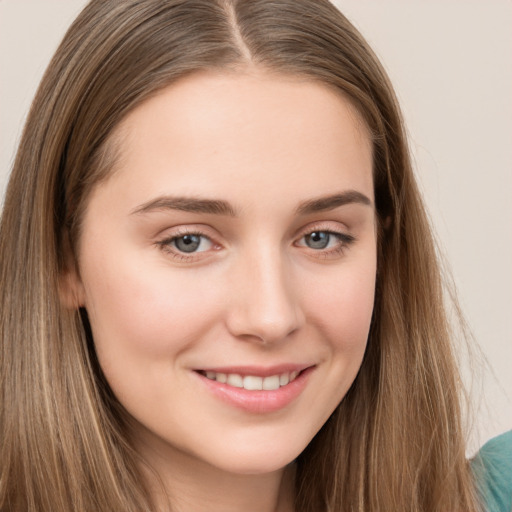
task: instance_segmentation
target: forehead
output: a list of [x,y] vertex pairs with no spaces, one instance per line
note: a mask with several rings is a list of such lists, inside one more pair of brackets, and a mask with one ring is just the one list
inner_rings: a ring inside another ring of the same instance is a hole
[[122,180],[126,193],[135,188],[139,194],[176,193],[211,195],[239,195],[241,201],[251,197],[251,191],[262,189],[275,193],[276,199],[286,191],[300,187],[299,193],[311,196],[332,193],[332,189],[361,189],[372,198],[373,193],[371,140],[363,120],[351,103],[342,94],[314,81],[291,76],[258,72],[241,74],[212,72],[199,72],[184,78],[164,89],[129,113],[113,134],[119,158],[112,180]]

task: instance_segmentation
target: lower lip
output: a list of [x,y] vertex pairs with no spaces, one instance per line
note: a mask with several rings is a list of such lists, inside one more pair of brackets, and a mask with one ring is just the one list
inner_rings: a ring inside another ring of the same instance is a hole
[[313,371],[315,367],[309,367],[301,372],[292,382],[275,390],[248,390],[231,386],[208,378],[198,372],[194,372],[214,395],[225,402],[235,407],[251,413],[260,414],[275,412],[284,408],[296,399],[302,392],[306,385],[310,375]]

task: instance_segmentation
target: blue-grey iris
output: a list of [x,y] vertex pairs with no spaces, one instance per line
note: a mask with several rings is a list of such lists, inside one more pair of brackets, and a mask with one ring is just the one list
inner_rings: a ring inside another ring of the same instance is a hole
[[329,243],[331,234],[327,232],[321,231],[313,232],[305,236],[305,241],[307,246],[314,249],[323,249],[327,247]]
[[197,250],[200,245],[201,241],[201,237],[197,235],[187,234],[175,239],[174,243],[177,249],[183,252],[191,253]]

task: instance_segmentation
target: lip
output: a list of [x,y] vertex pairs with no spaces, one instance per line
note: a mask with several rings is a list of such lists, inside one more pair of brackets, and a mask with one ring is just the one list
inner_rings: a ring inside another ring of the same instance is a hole
[[244,376],[251,375],[264,377],[286,373],[295,371],[300,372],[314,365],[310,364],[282,364],[269,367],[242,365],[244,366],[214,367],[207,367],[196,370],[197,371],[212,371],[217,373],[236,374]]
[[[249,366],[229,367],[219,367],[197,370],[193,372],[201,381],[206,388],[217,398],[234,407],[250,413],[259,414],[271,413],[283,409],[297,398],[305,388],[311,374],[315,369],[315,365],[279,365],[266,368]],[[299,370],[299,374],[292,382],[275,390],[249,390],[235,387],[209,379],[200,372],[213,371],[220,373],[237,374],[244,376],[251,375],[265,377]]]

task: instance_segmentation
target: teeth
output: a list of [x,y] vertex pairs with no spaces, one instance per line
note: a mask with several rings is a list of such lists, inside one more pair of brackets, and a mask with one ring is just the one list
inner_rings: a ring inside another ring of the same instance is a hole
[[263,379],[263,389],[266,390],[274,390],[279,389],[280,385],[280,378],[279,374],[274,376],[270,376]]
[[231,386],[248,390],[276,390],[280,387],[285,386],[297,378],[300,372],[296,371],[266,377],[254,376],[242,376],[238,374],[229,374],[211,371],[207,371],[203,373],[208,379],[222,383],[226,383]]
[[290,375],[288,374],[281,374],[279,378],[279,382],[280,386],[283,386],[289,383],[290,379]]
[[262,377],[250,376],[246,376],[243,380],[243,385],[244,389],[249,390],[262,390],[263,388],[263,379]]
[[227,379],[227,384],[234,387],[242,388],[243,386],[243,379],[240,375],[236,374],[228,374]]

